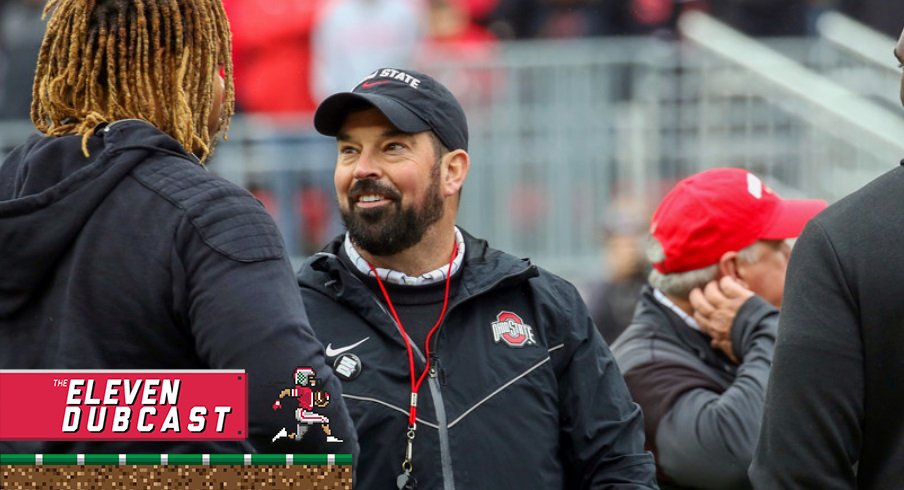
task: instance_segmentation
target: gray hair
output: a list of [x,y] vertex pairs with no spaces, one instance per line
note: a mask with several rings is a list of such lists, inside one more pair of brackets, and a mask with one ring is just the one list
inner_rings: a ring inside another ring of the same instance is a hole
[[[686,299],[694,288],[702,287],[717,277],[718,271],[718,263],[709,266],[689,271],[665,274],[652,267],[648,280],[650,285],[668,295]],[[656,263],[665,259],[665,253],[661,244],[654,237],[649,236],[646,245],[646,253],[648,260],[652,263]],[[755,247],[758,241],[737,252],[739,259],[749,263],[756,262],[759,258]]]

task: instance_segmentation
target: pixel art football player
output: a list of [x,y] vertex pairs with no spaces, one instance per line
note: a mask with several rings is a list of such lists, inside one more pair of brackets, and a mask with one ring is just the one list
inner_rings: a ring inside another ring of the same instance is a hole
[[297,429],[295,433],[288,433],[286,428],[282,428],[273,438],[273,442],[283,437],[299,441],[313,424],[320,424],[323,431],[327,438],[327,442],[343,442],[343,440],[332,435],[329,426],[329,420],[326,416],[318,414],[313,411],[315,407],[324,408],[329,405],[329,395],[325,390],[315,389],[317,385],[316,373],[313,368],[304,367],[296,369],[294,375],[295,387],[283,389],[279,394],[273,406],[274,411],[282,408],[281,399],[287,396],[297,397],[298,407],[295,412],[295,416],[297,423]]

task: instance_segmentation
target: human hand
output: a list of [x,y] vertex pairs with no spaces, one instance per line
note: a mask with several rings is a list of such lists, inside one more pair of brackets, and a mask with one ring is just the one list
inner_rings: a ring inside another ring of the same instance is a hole
[[735,355],[731,341],[731,329],[738,310],[754,293],[729,276],[724,276],[721,280],[709,282],[703,289],[697,288],[691,291],[689,299],[694,311],[694,318],[700,326],[701,330],[712,338],[711,346],[722,351],[735,363],[739,361]]

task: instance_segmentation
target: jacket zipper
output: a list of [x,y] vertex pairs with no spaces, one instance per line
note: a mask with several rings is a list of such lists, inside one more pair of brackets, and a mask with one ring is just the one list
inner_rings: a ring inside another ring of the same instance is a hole
[[[445,318],[436,333],[433,346],[431,364],[428,377],[428,383],[433,399],[438,429],[438,435],[440,446],[441,464],[443,475],[443,490],[450,490],[455,489],[447,420],[443,397],[440,387],[441,376],[438,352],[438,343],[441,332],[446,323]],[[465,298],[450,305],[447,312],[447,319],[453,309],[467,300],[491,290],[510,276],[504,276],[490,285],[477,291]],[[412,342],[411,344],[415,353],[422,362],[426,363],[426,358],[416,344]],[[385,313],[390,314],[377,300],[377,303]]]
[[[440,447],[441,464],[443,476],[443,486],[444,490],[453,490],[455,489],[450,446],[445,407],[437,376],[437,369],[435,365],[431,365],[430,371],[427,379],[433,401],[437,422]],[[416,345],[412,343],[413,350],[422,362],[427,362],[424,356]],[[436,355],[435,359],[439,359]]]

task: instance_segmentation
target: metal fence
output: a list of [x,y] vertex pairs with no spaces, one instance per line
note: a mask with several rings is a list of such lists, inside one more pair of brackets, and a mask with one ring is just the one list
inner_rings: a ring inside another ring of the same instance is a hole
[[[477,61],[436,53],[420,68],[446,83],[461,99],[470,120],[472,168],[464,189],[459,222],[472,233],[488,238],[492,245],[532,259],[537,263],[579,283],[602,274],[599,232],[614,197],[625,194],[644,195],[653,206],[671,181],[713,166],[740,166],[752,169],[783,194],[837,199],[891,168],[904,153],[904,120],[891,104],[898,91],[895,77],[822,39],[772,40],[765,45],[732,38],[731,49],[777,50],[787,58],[776,68],[733,56],[690,35],[691,42],[675,43],[652,39],[613,38],[563,42],[526,42],[500,45],[493,55]],[[246,117],[236,119],[228,142],[220,144],[210,169],[252,190],[272,208],[295,256],[307,254],[341,228],[333,204],[332,176],[335,148],[330,139],[311,133],[308,115],[295,122]],[[23,137],[12,126],[1,125],[0,151]],[[816,83],[825,90],[827,101],[808,93],[809,85],[794,91],[794,83]],[[899,143],[886,136],[901,127]]]

